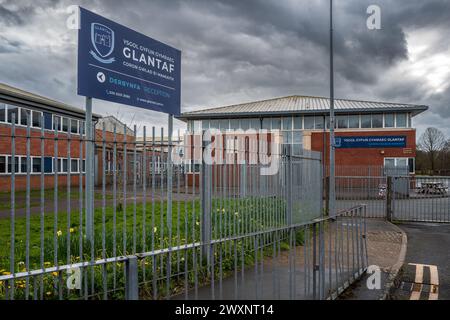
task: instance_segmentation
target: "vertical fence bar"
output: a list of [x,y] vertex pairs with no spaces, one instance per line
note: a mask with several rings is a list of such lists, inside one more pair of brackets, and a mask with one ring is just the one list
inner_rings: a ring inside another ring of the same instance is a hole
[[[44,176],[45,168],[45,149],[44,144],[45,140],[44,125],[44,117],[41,113],[40,122],[41,126],[40,143],[41,164],[40,181],[40,268],[43,269],[45,268],[44,252],[45,252],[44,247],[44,240],[45,228],[44,221],[45,215],[44,217],[45,201],[44,195],[45,183],[45,174]],[[40,276],[40,300],[43,300],[44,289],[44,285],[43,276]]]

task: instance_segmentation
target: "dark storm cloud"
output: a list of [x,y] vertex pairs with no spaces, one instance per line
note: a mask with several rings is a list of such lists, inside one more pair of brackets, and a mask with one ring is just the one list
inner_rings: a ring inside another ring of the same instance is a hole
[[[181,49],[183,53],[182,80],[183,111],[291,94],[328,95],[329,40],[328,0],[311,1],[235,0],[159,0],[147,1],[141,0],[124,2],[117,0],[101,1],[0,1],[0,21],[9,28],[15,27],[15,35],[0,30],[0,63],[7,66],[0,72],[0,81],[23,87],[73,104],[82,105],[83,99],[76,96],[76,31],[59,32],[56,44],[48,39],[55,36],[54,30],[63,30],[66,17],[65,8],[72,4],[78,4],[143,33]],[[449,74],[446,89],[431,93],[425,81],[410,76],[408,70],[411,57],[408,33],[419,28],[441,33],[450,28],[450,5],[448,1],[390,0],[354,0],[350,1],[335,1],[335,62],[336,96],[341,97],[428,104],[432,107],[429,113],[446,119],[450,119]],[[123,106],[111,108],[111,104],[98,101],[95,108],[100,112],[144,119],[152,124],[159,125],[163,116]],[[371,31],[366,28],[366,8],[372,4],[380,5],[382,12],[382,30]],[[432,56],[437,50],[444,52],[449,48],[450,40],[442,36],[442,41],[436,41],[425,52]],[[13,65],[15,61],[28,61],[28,69]],[[31,31],[36,39],[31,42],[30,37],[17,37]]]

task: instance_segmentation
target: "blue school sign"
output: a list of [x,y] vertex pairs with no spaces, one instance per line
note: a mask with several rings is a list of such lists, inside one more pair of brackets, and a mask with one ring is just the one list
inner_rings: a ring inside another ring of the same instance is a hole
[[78,95],[95,98],[176,115],[180,114],[181,51],[176,49],[93,13],[80,7],[80,27],[78,35]]
[[335,144],[336,148],[395,148],[393,147],[402,148],[406,148],[406,136],[336,136],[335,139]]

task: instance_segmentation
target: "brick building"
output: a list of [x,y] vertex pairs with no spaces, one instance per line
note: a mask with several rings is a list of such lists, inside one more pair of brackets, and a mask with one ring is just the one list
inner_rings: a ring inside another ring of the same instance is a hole
[[[85,149],[82,140],[85,134],[84,111],[80,109],[16,88],[0,83],[0,182],[2,191],[11,191],[12,152],[14,147],[15,157],[15,190],[22,190],[26,189],[27,161],[27,121],[30,120],[30,188],[35,189],[41,188],[41,172],[44,172],[44,188],[53,187],[55,182],[54,178],[55,170],[58,174],[58,186],[63,186],[67,184],[69,173],[72,186],[78,185],[80,176],[82,180],[85,164]],[[12,128],[13,117],[15,121],[14,140]],[[93,118],[96,122],[101,116],[94,114]]]
[[[401,167],[408,168],[409,173],[413,174],[415,170],[416,142],[416,131],[413,125],[413,117],[429,108],[421,105],[335,99],[336,127],[336,166],[350,170],[355,168],[384,167]],[[329,98],[301,96],[290,96],[279,98],[183,113],[178,119],[188,122],[188,131],[192,133],[207,129],[218,129],[232,135],[236,130],[261,129],[266,129],[273,133],[278,132],[282,137],[283,144],[292,144],[294,153],[299,153],[303,149],[322,152],[326,166],[328,162]],[[365,175],[364,169],[357,174]]]

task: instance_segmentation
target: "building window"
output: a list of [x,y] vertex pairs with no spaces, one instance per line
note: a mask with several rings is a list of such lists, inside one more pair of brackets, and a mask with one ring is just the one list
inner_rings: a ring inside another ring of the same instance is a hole
[[209,129],[209,120],[202,120],[202,130],[206,130]]
[[45,157],[44,160],[44,172],[47,173],[52,173],[53,171],[53,164],[52,157]]
[[249,129],[250,127],[249,119],[244,118],[240,120],[240,125],[242,130],[244,130],[244,131]]
[[44,112],[44,128],[48,130],[52,130],[53,128],[52,114],[50,113]]
[[324,120],[325,122],[324,116],[315,116],[315,129],[324,129]]
[[[21,167],[20,172],[23,173],[27,173],[27,157],[22,157],[24,156],[20,157],[20,169]],[[31,162],[31,157],[30,160]]]
[[416,159],[412,158],[398,157],[400,158],[384,158],[384,165],[387,169],[391,169],[393,168],[401,170],[399,171],[393,171],[398,174],[402,172],[406,172],[406,168],[409,173],[414,173],[415,171],[415,160]]
[[304,129],[306,130],[310,130],[314,129],[314,116],[305,116],[304,119]]
[[40,173],[42,170],[41,158],[39,157],[34,157],[36,158],[32,158],[32,172],[35,173]]
[[[219,129],[219,121],[217,120],[210,120],[210,127],[208,128],[213,129]],[[194,130],[195,132],[195,127]]]
[[294,124],[293,122],[294,126],[294,129],[301,129],[299,130],[303,129],[303,117],[299,116],[296,117],[295,116],[293,120]]
[[292,128],[292,117],[283,117],[282,123],[283,129],[284,130],[291,130]]
[[345,129],[349,127],[349,117],[346,115],[339,115],[336,117],[337,121],[337,128],[341,129]]
[[20,124],[24,126],[27,126],[28,124],[28,119],[30,122],[30,126],[31,124],[31,111],[27,109],[23,108],[20,108]]
[[397,113],[396,116],[396,127],[402,128],[406,127],[407,123],[407,114],[405,113]]
[[[227,119],[223,119],[219,121],[219,124],[220,128],[219,129],[223,131],[228,130],[229,130],[229,120]],[[205,130],[205,128],[202,129]]]
[[271,118],[267,118],[267,117],[262,119],[262,129],[269,130],[271,130]]
[[256,118],[252,118],[254,119],[250,119],[250,129],[259,130],[261,129],[261,123],[260,119]]
[[84,135],[85,133],[85,123],[84,121],[80,121],[79,124],[79,131],[81,135]]
[[54,115],[53,118],[53,130],[60,131],[61,131],[62,126],[61,122],[62,120],[60,116],[58,116]]
[[384,127],[387,128],[391,128],[395,126],[395,115],[391,113],[384,115]]
[[78,165],[78,161],[79,163],[78,159],[71,159],[71,172],[73,173],[77,173],[79,172]]
[[6,173],[6,167],[7,169],[6,162],[6,156],[0,156],[0,173]]
[[361,128],[371,128],[371,115],[369,114],[365,114],[361,115]]
[[71,119],[70,122],[70,132],[74,134],[77,134],[78,132],[78,121],[74,119]]
[[272,130],[281,130],[281,118],[271,118],[272,122],[271,120],[272,126]]
[[42,112],[36,111],[32,111],[32,126],[37,128],[41,128],[42,124],[41,125],[42,119]]
[[[19,158],[20,157],[16,156],[14,158],[15,163],[14,164],[14,172],[17,173],[19,172]],[[11,173],[12,163],[12,157],[10,156],[8,156],[8,173]]]
[[15,118],[15,119],[14,123],[17,124],[19,123],[19,108],[15,106],[9,105],[7,107],[7,118],[9,123],[12,123],[13,114]]
[[358,115],[349,115],[349,123],[348,127],[351,128],[359,128],[360,126],[360,116]]
[[6,122],[6,105],[2,103],[0,103],[0,122]]
[[372,128],[382,128],[383,126],[383,114],[372,114]]
[[64,132],[68,132],[69,120],[68,118],[64,117],[62,119],[62,131]]
[[230,129],[233,130],[239,130],[240,128],[239,123],[239,119],[230,119]]

